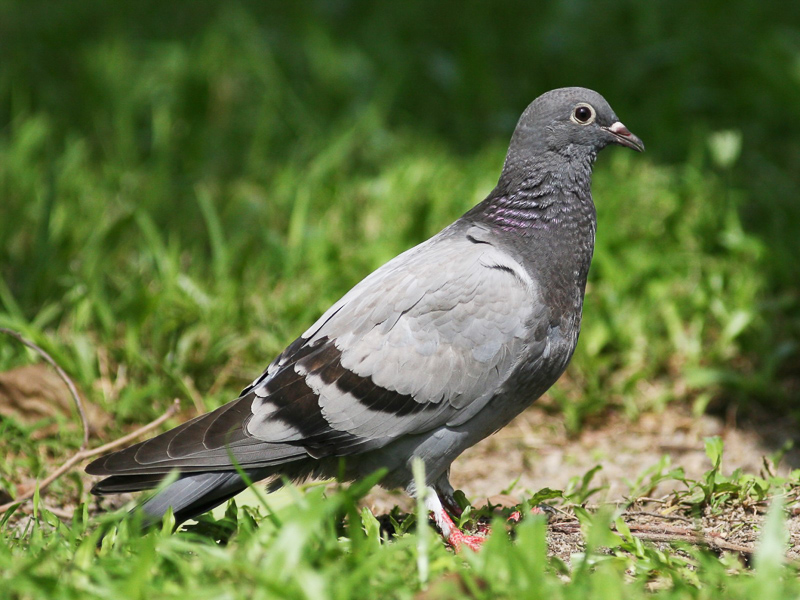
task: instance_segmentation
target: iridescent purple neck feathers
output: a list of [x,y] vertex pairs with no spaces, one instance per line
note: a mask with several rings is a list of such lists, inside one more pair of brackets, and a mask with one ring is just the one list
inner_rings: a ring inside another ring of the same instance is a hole
[[551,156],[535,161],[521,160],[517,157],[508,157],[497,186],[485,200],[473,210],[473,216],[488,224],[498,226],[503,230],[524,235],[537,230],[549,230],[564,225],[574,217],[584,221],[587,215],[594,213],[591,196],[591,171],[596,153],[587,153],[572,160],[566,159],[562,156]]

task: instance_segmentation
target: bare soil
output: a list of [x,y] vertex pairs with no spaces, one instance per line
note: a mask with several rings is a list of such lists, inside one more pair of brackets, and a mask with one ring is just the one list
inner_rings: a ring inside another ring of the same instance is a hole
[[[464,453],[453,465],[451,479],[454,486],[464,491],[474,505],[515,503],[523,493],[531,493],[543,488],[566,489],[573,478],[580,477],[598,464],[601,468],[592,481],[592,487],[603,487],[588,502],[593,505],[626,501],[630,483],[667,454],[673,468],[682,466],[688,478],[698,479],[712,466],[705,452],[704,437],[721,436],[725,444],[722,473],[729,474],[738,467],[747,473],[764,474],[765,467],[782,476],[800,465],[800,452],[791,449],[776,467],[764,459],[797,435],[789,423],[767,417],[751,417],[740,423],[731,412],[724,418],[710,415],[694,416],[685,407],[671,406],[660,413],[642,415],[635,423],[615,413],[597,420],[575,436],[569,436],[558,414],[535,405],[502,430]],[[735,506],[720,512],[707,509],[703,515],[690,514],[687,508],[657,501],[683,486],[674,480],[661,484],[649,494],[655,500],[636,503],[623,517],[635,535],[664,547],[674,540],[708,546],[717,551],[737,551],[746,561],[757,542],[767,505]],[[577,520],[567,511],[549,518],[549,542],[551,552],[565,560],[583,549],[583,539]],[[411,503],[403,494],[376,490],[365,500],[377,515],[386,512],[396,505],[411,511]],[[800,517],[789,506],[790,558],[800,558]],[[504,498],[497,495],[518,478],[517,487]]]

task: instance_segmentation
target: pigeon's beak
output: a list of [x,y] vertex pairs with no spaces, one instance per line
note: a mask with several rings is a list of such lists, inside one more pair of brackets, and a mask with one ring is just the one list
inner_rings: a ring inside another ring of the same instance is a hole
[[630,132],[622,123],[618,121],[608,127],[603,128],[614,136],[613,142],[640,152],[644,151],[645,147],[642,141],[635,135]]

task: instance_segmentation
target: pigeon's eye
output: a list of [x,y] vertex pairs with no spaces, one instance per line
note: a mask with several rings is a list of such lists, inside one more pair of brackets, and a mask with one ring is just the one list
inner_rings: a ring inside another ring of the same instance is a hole
[[589,104],[578,104],[573,112],[572,120],[578,124],[585,125],[594,121],[595,117],[595,111]]

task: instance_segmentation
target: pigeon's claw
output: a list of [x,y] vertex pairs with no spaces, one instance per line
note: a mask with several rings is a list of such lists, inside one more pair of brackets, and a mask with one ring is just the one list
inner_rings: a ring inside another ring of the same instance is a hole
[[[464,545],[474,551],[478,551],[486,540],[491,532],[491,526],[488,524],[479,524],[477,528],[479,535],[469,535],[458,529],[451,519],[450,522],[451,527],[447,536],[442,532],[442,536],[446,543],[452,547],[455,552],[459,552]],[[509,517],[507,521],[511,525],[518,523],[521,519],[521,513],[515,510]],[[533,514],[540,514],[544,512],[536,507],[530,511]],[[444,514],[449,520],[449,515]]]
[[[456,505],[450,494],[438,494],[432,487],[428,487],[425,502],[426,506],[430,512],[444,541],[457,553],[464,547],[477,552],[489,536],[492,527],[487,523],[478,524],[479,535],[469,535],[459,529],[448,512],[451,504]],[[548,516],[553,509],[546,505],[538,505],[531,508],[530,514],[536,515],[541,514]],[[521,521],[523,514],[519,511],[513,511],[508,518],[508,523],[513,526]]]
[[452,547],[457,554],[463,546],[477,552],[487,538],[483,535],[469,535],[460,530],[446,511],[441,507],[440,511],[432,510],[434,519],[445,542]]
[[463,510],[454,497],[454,490],[449,486],[449,482],[447,482],[447,488],[436,486],[432,486],[441,504],[444,508],[446,512],[458,518],[463,514]]
[[[448,512],[454,510],[450,507],[455,505],[459,515],[461,511],[450,494],[438,494],[431,486],[427,490],[425,503],[432,516],[443,539],[457,554],[464,546],[476,552],[481,548],[491,532],[491,528],[488,523],[478,524],[479,535],[469,535],[459,529]],[[517,524],[523,517],[519,511],[514,511],[508,518],[509,524]],[[538,506],[531,508],[531,514],[547,514],[545,510]]]
[[486,538],[479,535],[470,535],[466,534],[459,529],[445,509],[443,505],[442,501],[434,488],[428,486],[425,498],[425,503],[428,510],[431,514],[444,541],[453,548],[455,552],[459,552],[462,547],[467,547],[474,551],[478,551]]
[[[550,515],[555,512],[553,508],[545,504],[540,504],[530,508],[529,514],[534,515],[544,515],[549,520]],[[511,513],[508,519],[509,522],[517,523],[521,521],[522,517],[522,513],[516,510]]]
[[479,551],[483,544],[487,538],[480,535],[468,535],[456,528],[454,528],[445,540],[453,549],[457,554],[461,549],[462,547],[466,547],[475,552]]

